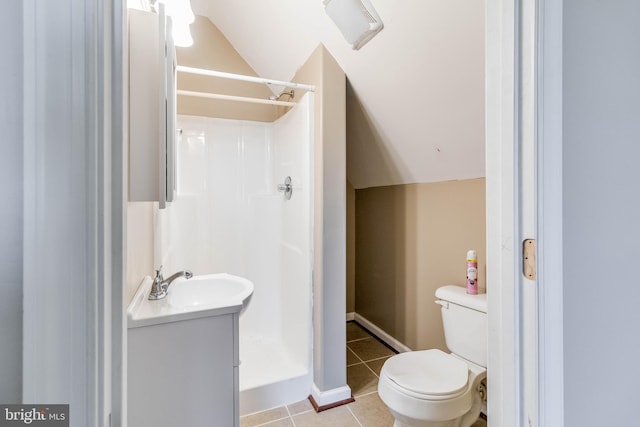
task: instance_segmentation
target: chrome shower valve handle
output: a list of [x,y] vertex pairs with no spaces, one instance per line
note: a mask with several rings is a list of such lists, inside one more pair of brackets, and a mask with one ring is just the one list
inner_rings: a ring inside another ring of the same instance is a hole
[[284,195],[286,200],[290,200],[292,195],[293,189],[291,182],[292,182],[291,178],[292,177],[288,176],[285,179],[284,184],[278,184],[277,189],[280,192],[284,192]]

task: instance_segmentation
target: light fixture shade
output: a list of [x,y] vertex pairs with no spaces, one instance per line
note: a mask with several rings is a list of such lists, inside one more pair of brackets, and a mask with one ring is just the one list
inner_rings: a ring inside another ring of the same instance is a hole
[[164,3],[166,15],[171,17],[172,23],[172,34],[175,46],[188,47],[192,45],[193,41],[190,30],[190,24],[194,21],[195,17],[191,7],[190,0],[158,0],[158,2]]
[[369,0],[324,0],[325,11],[341,31],[344,37],[354,50],[358,50],[383,29],[383,24],[379,16],[373,7]]
[[173,28],[172,32],[175,46],[184,47],[188,47],[193,45],[193,39],[190,30],[189,23],[176,23]]
[[189,24],[193,22],[195,18],[194,14],[191,8],[190,0],[164,0],[166,7],[166,14],[172,17],[174,23],[185,24],[183,23]]

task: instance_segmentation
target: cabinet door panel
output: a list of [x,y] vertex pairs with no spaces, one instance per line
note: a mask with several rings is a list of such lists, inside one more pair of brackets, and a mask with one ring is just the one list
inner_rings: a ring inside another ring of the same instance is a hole
[[176,188],[175,177],[176,87],[175,72],[176,64],[175,51],[171,35],[171,20],[164,15],[164,6],[160,4],[159,14],[132,9],[129,10],[129,201],[158,201],[160,210],[166,207],[166,202],[174,201]]
[[[177,107],[176,88],[177,90],[176,73],[177,62],[176,58],[175,47],[172,36],[167,36],[166,67],[167,86],[166,101],[166,139],[167,151],[166,174],[166,198],[167,202],[172,202],[175,200],[177,187],[176,175],[176,153],[177,129],[176,125]],[[167,35],[171,34],[171,20],[167,19],[168,24]]]
[[163,56],[158,49],[159,20],[157,15],[153,13],[130,9],[129,14],[129,168],[129,201],[159,201],[159,177],[160,153],[158,147],[160,136],[160,127],[158,122],[161,112],[160,96],[161,78],[160,71],[163,66]]
[[236,425],[237,388],[233,346],[234,338],[234,315],[229,314],[128,329],[128,425],[134,427],[167,427],[186,426],[191,427],[232,426]]

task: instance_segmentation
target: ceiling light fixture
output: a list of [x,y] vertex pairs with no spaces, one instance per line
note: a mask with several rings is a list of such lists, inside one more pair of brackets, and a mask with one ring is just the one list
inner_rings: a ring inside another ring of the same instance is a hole
[[383,29],[383,24],[379,16],[373,7],[369,0],[324,0],[325,11],[341,31],[344,37],[354,50],[358,50]]
[[190,0],[160,0],[155,4],[162,2],[165,6],[165,13],[172,18],[172,33],[175,46],[188,47],[193,44],[193,39],[190,30],[190,24],[194,22],[195,16],[191,8]]

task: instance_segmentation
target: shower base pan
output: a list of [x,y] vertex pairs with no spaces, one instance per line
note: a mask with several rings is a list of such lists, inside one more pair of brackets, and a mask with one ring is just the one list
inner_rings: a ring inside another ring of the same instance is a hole
[[305,399],[310,395],[311,387],[311,375],[309,367],[300,362],[293,359],[280,341],[270,340],[254,336],[240,336],[240,365],[239,374],[240,396],[240,415],[245,415],[289,404]]

